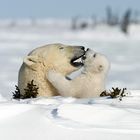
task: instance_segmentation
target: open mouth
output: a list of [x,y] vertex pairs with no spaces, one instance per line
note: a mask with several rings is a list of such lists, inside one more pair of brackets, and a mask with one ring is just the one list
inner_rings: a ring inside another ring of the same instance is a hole
[[84,54],[78,57],[74,57],[71,61],[71,63],[70,61],[71,65],[73,65],[75,67],[80,67],[84,65],[83,62],[83,58]]

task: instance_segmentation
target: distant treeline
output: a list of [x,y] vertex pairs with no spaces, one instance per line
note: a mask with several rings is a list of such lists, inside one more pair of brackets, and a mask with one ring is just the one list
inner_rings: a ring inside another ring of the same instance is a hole
[[32,27],[36,29],[37,28],[47,29],[52,30],[50,29],[57,30],[67,29],[78,30],[83,30],[89,28],[92,30],[92,29],[96,28],[96,26],[101,24],[105,24],[111,27],[112,27],[116,26],[120,28],[123,33],[128,34],[129,32],[129,25],[132,24],[140,24],[140,13],[131,9],[126,9],[123,13],[115,12],[114,11],[109,5],[105,10],[105,17],[101,18],[95,15],[92,15],[92,16],[88,18],[84,18],[81,16],[76,16],[71,19],[61,19],[47,18],[47,17],[43,19],[36,19],[29,17],[31,18],[21,19],[0,19],[0,28],[7,27],[5,28],[10,28],[21,27],[26,29]]
[[127,34],[129,29],[129,25],[132,23],[136,24],[140,23],[139,17],[139,13],[138,11],[134,11],[131,9],[127,9],[120,17],[118,13],[114,13],[111,7],[109,5],[106,9],[106,15],[105,19],[97,20],[97,17],[96,16],[92,16],[90,21],[85,19],[86,20],[81,20],[81,18],[77,16],[72,19],[72,28],[73,30],[80,29],[84,29],[90,26],[90,27],[94,27],[98,24],[102,23],[106,24],[110,26],[119,26],[122,31],[123,32]]

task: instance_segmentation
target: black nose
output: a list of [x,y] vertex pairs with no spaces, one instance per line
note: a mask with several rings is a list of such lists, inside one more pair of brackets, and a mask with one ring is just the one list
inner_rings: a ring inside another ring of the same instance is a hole
[[81,48],[81,50],[85,50],[85,47],[84,46],[80,46]]
[[89,49],[88,47],[86,51],[89,51]]

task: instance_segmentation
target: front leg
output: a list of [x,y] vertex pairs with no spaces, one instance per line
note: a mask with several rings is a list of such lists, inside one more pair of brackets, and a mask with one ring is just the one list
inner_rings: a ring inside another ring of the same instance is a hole
[[52,85],[57,89],[60,95],[65,96],[72,96],[70,90],[71,92],[72,87],[71,89],[71,82],[65,78],[66,77],[61,74],[53,70],[50,70],[48,73],[47,78]]

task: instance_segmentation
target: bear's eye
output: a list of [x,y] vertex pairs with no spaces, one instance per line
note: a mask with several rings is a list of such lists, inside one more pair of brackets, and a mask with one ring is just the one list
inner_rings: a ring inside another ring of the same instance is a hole
[[59,49],[61,50],[65,48],[61,47]]
[[98,66],[101,68],[104,66],[100,65]]
[[101,65],[100,64],[98,68],[100,72],[101,71],[103,70],[103,66]]
[[96,55],[96,54],[94,54],[93,56],[95,59]]

